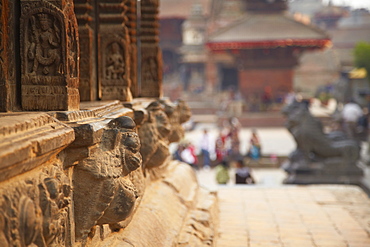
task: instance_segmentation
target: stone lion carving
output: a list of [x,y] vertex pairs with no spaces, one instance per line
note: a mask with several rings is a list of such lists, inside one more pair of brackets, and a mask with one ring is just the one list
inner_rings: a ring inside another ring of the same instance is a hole
[[182,124],[189,120],[191,116],[191,112],[189,107],[186,102],[182,100],[178,100],[177,102],[173,103],[169,101],[165,100],[161,100],[160,103],[164,106],[164,110],[169,119],[171,126],[171,131],[168,137],[168,139],[170,143],[177,142],[184,138],[185,132],[183,126],[182,128]]
[[104,130],[101,143],[95,150],[91,150],[92,155],[78,163],[74,170],[74,203],[75,213],[76,239],[85,241],[92,228],[96,225],[111,224],[115,230],[118,223],[128,218],[134,209],[138,194],[134,185],[131,181],[128,175],[133,171],[140,167],[142,160],[140,151],[140,141],[136,131],[136,125],[132,119],[124,116],[113,120],[108,123],[108,128]]
[[310,114],[307,104],[303,102],[295,102],[283,108],[282,112],[287,118],[287,128],[293,136],[297,146],[295,151],[290,154],[289,161],[282,166],[287,172],[291,172],[299,170],[321,170],[323,173],[341,170],[347,170],[356,165],[356,163],[359,157],[359,147],[356,142],[345,137],[345,135],[337,132],[333,132],[328,134],[324,133],[322,123]]
[[160,103],[156,101],[150,104],[146,109],[148,113],[148,117],[147,121],[143,123],[139,130],[139,136],[142,143],[140,152],[142,153],[143,157],[143,165],[144,169],[156,167],[161,166],[170,155],[168,144],[169,144],[168,137],[171,131],[171,126],[168,118],[164,111],[164,110]]

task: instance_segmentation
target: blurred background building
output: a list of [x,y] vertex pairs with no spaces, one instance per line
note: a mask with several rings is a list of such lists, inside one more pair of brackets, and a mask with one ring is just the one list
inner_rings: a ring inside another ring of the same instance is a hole
[[160,8],[160,45],[162,49],[164,64],[164,94],[174,99],[184,92],[195,97],[201,92],[212,95],[230,91],[239,93],[242,100],[247,106],[245,110],[250,110],[250,101],[261,100],[267,95],[274,101],[281,102],[286,94],[293,90],[298,91],[306,98],[315,97],[320,89],[329,88],[339,80],[342,71],[350,72],[354,68],[353,49],[359,41],[370,42],[370,12],[366,9],[352,9],[347,6],[336,6],[330,1],[325,3],[321,0],[213,0],[162,0]]

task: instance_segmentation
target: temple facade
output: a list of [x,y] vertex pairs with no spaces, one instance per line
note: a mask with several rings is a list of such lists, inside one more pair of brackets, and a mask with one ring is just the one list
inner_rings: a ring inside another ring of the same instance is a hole
[[268,94],[275,99],[281,97],[293,89],[293,80],[294,70],[298,64],[301,54],[307,51],[311,51],[317,49],[323,49],[329,46],[331,42],[329,36],[323,31],[315,27],[297,21],[292,17],[286,13],[287,5],[287,1],[259,1],[247,0],[245,3],[245,12],[238,20],[211,34],[206,45],[209,50],[208,66],[211,70],[208,74],[207,82],[213,85],[217,85],[223,89],[232,88],[238,88],[247,101],[253,97]]

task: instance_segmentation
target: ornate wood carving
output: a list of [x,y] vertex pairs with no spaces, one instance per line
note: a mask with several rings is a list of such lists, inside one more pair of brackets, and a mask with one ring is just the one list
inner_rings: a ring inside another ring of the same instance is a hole
[[158,16],[159,0],[141,0],[141,24],[140,28],[141,48],[141,90],[140,96],[145,97],[160,97],[162,90],[162,63],[161,52],[159,46],[159,37],[158,39],[159,25]]
[[78,90],[79,74],[79,52],[77,22],[74,15],[72,0],[64,1],[51,1],[41,0],[39,1],[21,0],[21,21],[20,28],[21,32],[22,86],[22,108],[25,110],[73,110],[79,108],[79,94]]

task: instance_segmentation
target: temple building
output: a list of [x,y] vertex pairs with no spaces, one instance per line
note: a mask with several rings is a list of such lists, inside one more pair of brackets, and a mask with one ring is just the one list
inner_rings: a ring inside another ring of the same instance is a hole
[[323,31],[313,26],[297,21],[287,13],[287,1],[283,0],[268,1],[264,0],[245,0],[245,13],[238,20],[214,32],[210,35],[206,45],[209,50],[209,55],[207,65],[207,75],[208,88],[230,89],[229,88],[239,89],[243,97],[247,101],[254,97],[268,93],[275,99],[284,95],[293,89],[293,82],[294,70],[299,63],[299,58],[304,52],[323,49],[332,45],[329,36]]
[[[180,68],[181,62],[181,48],[182,50],[184,36],[183,29],[184,22],[190,17],[197,18],[197,16],[202,15],[203,17],[208,16],[209,7],[211,0],[162,0],[159,9],[160,27],[159,25],[160,46],[162,50],[163,66],[165,79],[177,73]],[[205,35],[202,29],[201,35]],[[191,39],[188,44],[192,43]],[[201,13],[198,13],[200,9]],[[191,30],[187,31],[191,33]]]

